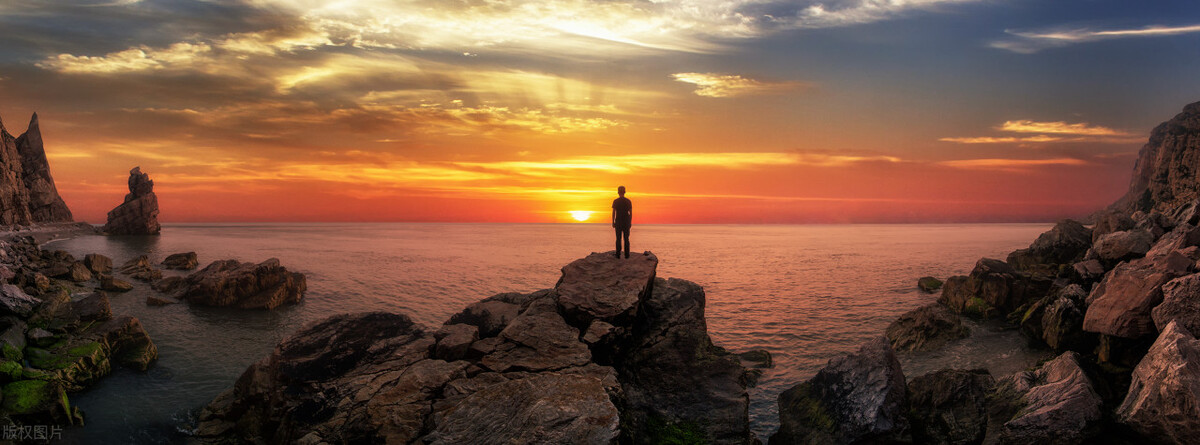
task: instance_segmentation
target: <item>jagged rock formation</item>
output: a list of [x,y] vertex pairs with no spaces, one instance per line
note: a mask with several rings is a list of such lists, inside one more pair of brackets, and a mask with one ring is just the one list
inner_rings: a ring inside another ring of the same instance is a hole
[[240,262],[236,260],[215,261],[203,269],[188,276],[178,284],[173,297],[196,304],[211,306],[229,306],[247,309],[272,309],[283,304],[299,303],[307,287],[307,282],[304,274],[289,271],[280,264],[278,259],[272,258],[257,264]]
[[63,222],[72,220],[72,214],[58,193],[49,169],[37,116],[34,113],[26,132],[14,138],[0,121],[0,224],[9,225],[26,225],[45,222]]
[[702,288],[684,280],[655,278],[656,257],[648,253],[637,259],[617,259],[610,252],[595,254],[566,266],[557,287],[528,294],[503,293],[472,304],[435,331],[419,325],[404,315],[383,313],[337,315],[308,326],[279,344],[273,353],[248,369],[231,389],[216,398],[200,415],[195,439],[206,442],[305,443],[672,443],[753,443],[748,424],[748,398],[738,357],[712,344],[703,321],[704,297]]
[[157,220],[159,210],[156,196],[153,190],[153,181],[149,179],[148,175],[140,171],[140,167],[135,167],[130,172],[128,183],[129,193],[124,197],[124,202],[109,212],[107,222],[102,230],[111,235],[141,235],[158,234],[161,228]]
[[887,328],[886,335],[894,349],[906,351],[936,350],[951,341],[967,337],[969,333],[968,328],[964,327],[959,316],[944,306],[934,303],[908,312],[902,315]]
[[1152,131],[1148,142],[1140,151],[1129,190],[1126,195],[1109,208],[1129,214],[1139,211],[1157,211],[1165,213],[1200,197],[1200,181],[1196,174],[1200,169],[1200,102],[1186,105],[1182,112],[1158,126]]

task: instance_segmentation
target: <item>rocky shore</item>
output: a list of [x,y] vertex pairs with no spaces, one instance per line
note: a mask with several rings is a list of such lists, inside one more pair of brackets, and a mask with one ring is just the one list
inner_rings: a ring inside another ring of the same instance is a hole
[[[1005,260],[981,258],[969,275],[946,278],[938,302],[902,315],[882,336],[854,353],[834,359],[814,377],[784,392],[779,399],[781,429],[769,439],[771,444],[927,443],[936,444],[1087,444],[1200,443],[1200,307],[1200,186],[1193,173],[1200,164],[1200,102],[1156,128],[1142,149],[1128,194],[1084,223],[1065,219],[1025,248],[1010,253]],[[1057,356],[1033,368],[1011,375],[993,376],[983,369],[945,369],[907,379],[895,351],[936,350],[953,341],[972,341],[958,317],[1000,320],[1022,333],[1033,346],[1053,351]]]

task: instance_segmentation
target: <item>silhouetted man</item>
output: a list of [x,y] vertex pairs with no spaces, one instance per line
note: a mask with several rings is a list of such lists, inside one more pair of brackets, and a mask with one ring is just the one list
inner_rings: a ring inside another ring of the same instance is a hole
[[625,258],[629,258],[630,241],[629,240],[632,217],[632,204],[630,200],[624,196],[626,191],[625,186],[619,186],[618,191],[619,197],[613,201],[612,208],[612,226],[614,227],[616,236],[616,257],[620,258],[622,250],[622,236],[624,241]]

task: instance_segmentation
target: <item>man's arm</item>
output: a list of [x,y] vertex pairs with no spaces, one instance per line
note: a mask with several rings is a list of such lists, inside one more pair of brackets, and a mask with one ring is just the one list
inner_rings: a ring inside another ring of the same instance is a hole
[[612,223],[612,227],[616,228],[617,224],[617,219],[616,221],[617,215],[617,211],[614,207],[614,209],[612,209],[612,217],[611,219]]

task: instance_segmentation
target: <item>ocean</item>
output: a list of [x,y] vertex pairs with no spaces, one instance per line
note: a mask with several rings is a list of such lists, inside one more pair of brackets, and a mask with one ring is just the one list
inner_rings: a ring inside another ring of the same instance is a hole
[[[280,340],[308,323],[336,313],[380,310],[404,313],[433,329],[469,303],[502,292],[526,292],[553,287],[563,266],[592,252],[613,249],[613,229],[603,224],[331,224],[167,224],[158,237],[83,237],[52,242],[44,248],[65,250],[79,257],[91,252],[107,255],[118,265],[145,253],[156,263],[171,253],[196,251],[202,266],[220,258],[256,262],[275,257],[287,268],[307,274],[308,291],[302,304],[264,311],[211,308],[178,304],[150,308],[144,301],[156,293],[140,282],[132,292],[111,295],[113,313],[137,316],[159,348],[159,361],[145,374],[119,368],[95,386],[70,397],[85,413],[86,426],[63,432],[68,443],[161,443],[182,440],[180,431],[203,405],[229,387],[250,364],[267,355]],[[657,276],[688,279],[705,287],[708,330],[716,344],[735,352],[766,348],[776,361],[750,392],[752,429],[764,440],[777,429],[776,399],[780,392],[814,375],[827,361],[880,334],[898,315],[937,299],[916,289],[917,277],[966,274],[980,257],[1004,258],[1011,250],[1024,247],[1052,224],[969,224],[961,225],[637,225],[631,235],[633,251],[653,250],[660,260]],[[973,337],[936,353],[900,354],[907,378],[944,367],[987,368],[999,376],[1019,370],[1046,356],[1025,347],[1014,330],[968,322]]]

